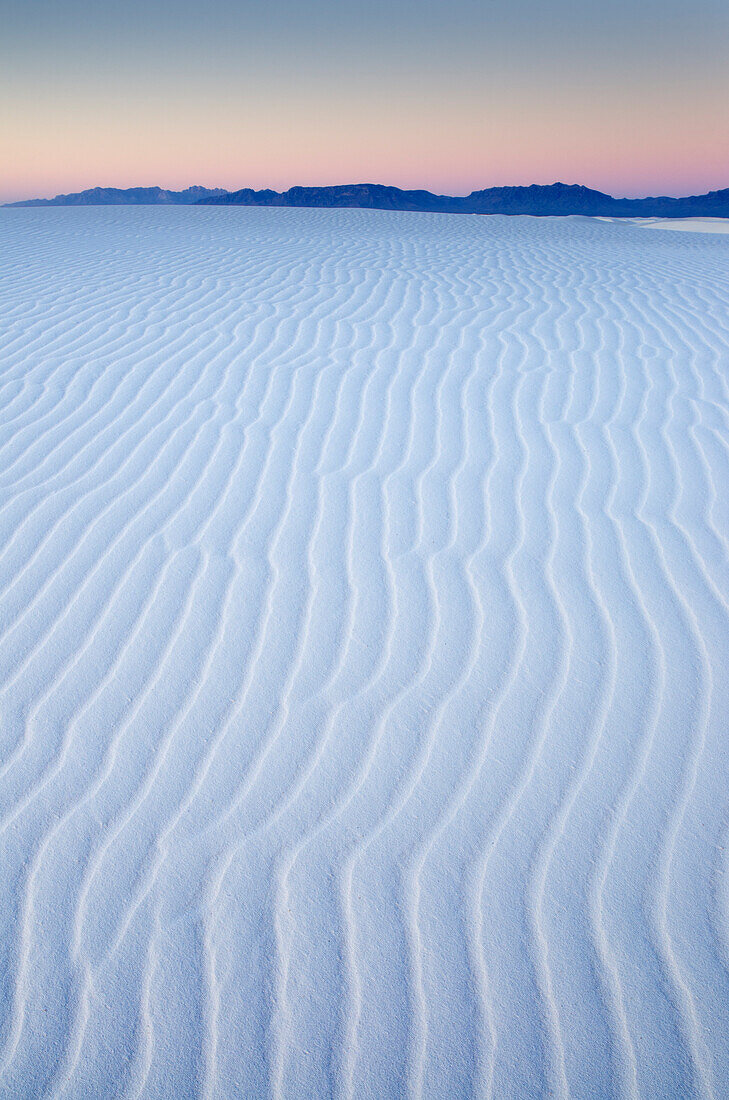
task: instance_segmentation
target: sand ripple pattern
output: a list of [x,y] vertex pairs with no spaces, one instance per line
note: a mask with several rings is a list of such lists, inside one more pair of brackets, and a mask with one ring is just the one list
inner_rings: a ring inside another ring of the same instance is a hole
[[729,239],[655,232],[598,221],[222,207],[0,211],[0,1096],[10,1098],[343,1099],[726,1097],[729,1081]]

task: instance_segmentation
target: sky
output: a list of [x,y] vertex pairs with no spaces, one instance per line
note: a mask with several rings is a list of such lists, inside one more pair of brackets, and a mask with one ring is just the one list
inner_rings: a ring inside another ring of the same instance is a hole
[[380,0],[17,0],[0,0],[0,200],[7,201],[99,186],[205,186],[285,188],[292,185],[376,182],[457,194],[492,185],[563,182],[582,183],[617,195],[688,194],[729,186],[729,2],[723,0]]

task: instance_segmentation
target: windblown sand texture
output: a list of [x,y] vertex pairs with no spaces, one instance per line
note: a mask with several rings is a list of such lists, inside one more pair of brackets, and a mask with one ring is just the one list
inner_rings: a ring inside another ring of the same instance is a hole
[[283,209],[143,208],[0,210],[0,1096],[11,1098],[363,1098],[722,1097],[729,1088],[729,557],[729,238],[594,221]]

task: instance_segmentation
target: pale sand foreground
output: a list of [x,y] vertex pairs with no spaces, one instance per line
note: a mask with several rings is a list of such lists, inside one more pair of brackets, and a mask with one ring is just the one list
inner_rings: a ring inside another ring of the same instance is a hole
[[205,207],[0,210],[0,545],[0,876],[0,1094],[5,1097],[356,1097],[723,1097],[729,1081],[728,895],[729,725],[729,240],[596,221]]

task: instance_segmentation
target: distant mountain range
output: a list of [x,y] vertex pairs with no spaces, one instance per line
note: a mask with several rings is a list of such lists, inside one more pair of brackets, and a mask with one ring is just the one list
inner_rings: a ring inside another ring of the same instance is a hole
[[48,199],[35,199],[6,204],[12,207],[49,206],[172,204],[198,204],[332,208],[359,208],[429,212],[549,216],[583,215],[588,216],[684,218],[689,217],[729,217],[729,188],[689,197],[650,197],[637,199],[615,198],[605,193],[582,186],[557,183],[550,185],[495,187],[475,191],[464,197],[437,195],[425,190],[407,190],[375,184],[359,184],[319,187],[293,187],[286,191],[242,189],[237,191],[191,187],[181,191],[169,191],[158,188],[98,188]]
[[96,187],[76,193],[58,195],[51,199],[33,199],[3,205],[10,207],[65,206],[106,205],[191,205],[228,194],[223,188],[210,189],[199,186],[193,186],[180,191],[171,191],[156,187],[132,188],[125,189]]

